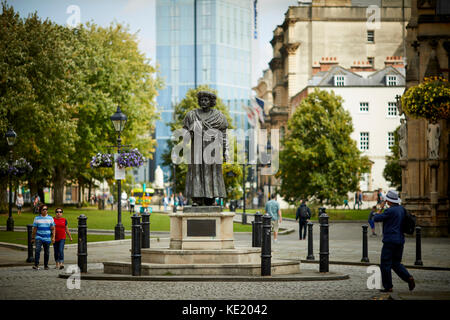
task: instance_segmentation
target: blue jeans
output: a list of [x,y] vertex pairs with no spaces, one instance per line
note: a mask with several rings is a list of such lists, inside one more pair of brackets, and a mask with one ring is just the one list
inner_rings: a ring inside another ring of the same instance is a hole
[[59,263],[63,263],[64,261],[64,251],[65,239],[62,239],[58,241],[55,241],[54,246],[54,254],[55,262]]
[[37,239],[36,241],[35,258],[35,265],[38,266],[39,264],[40,258],[40,254],[42,246],[44,247],[44,266],[48,266],[49,258],[50,246],[51,242],[47,243]]
[[381,261],[380,265],[382,280],[383,287],[386,289],[391,289],[393,286],[392,281],[392,277],[391,268],[403,281],[408,282],[408,280],[411,276],[405,267],[401,263],[404,244],[384,243],[382,248],[381,255]]

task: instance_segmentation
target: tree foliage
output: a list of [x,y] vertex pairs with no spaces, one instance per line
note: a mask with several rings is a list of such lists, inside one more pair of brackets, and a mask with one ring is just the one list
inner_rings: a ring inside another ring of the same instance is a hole
[[332,93],[316,90],[302,101],[289,121],[286,135],[282,142],[283,148],[280,152],[280,169],[277,176],[281,178],[280,194],[290,203],[296,203],[302,199],[310,199],[324,204],[335,205],[341,204],[349,192],[357,189],[362,173],[367,172],[369,168],[369,161],[367,157],[361,157],[355,141],[350,138],[353,128],[350,113],[342,108],[342,98]]
[[391,149],[391,154],[386,156],[386,163],[385,167],[383,171],[383,177],[389,182],[391,187],[393,187],[400,192],[402,185],[402,171],[399,162],[400,155],[399,142],[398,134],[399,126],[394,132],[394,144]]
[[[106,152],[109,146],[115,145],[117,136],[109,119],[119,105],[129,119],[122,135],[122,143],[136,147],[147,157],[151,157],[156,142],[150,137],[156,115],[155,97],[162,82],[154,75],[158,72],[138,49],[137,36],[118,23],[105,28],[90,24],[72,29],[54,23],[48,20],[42,21],[35,13],[24,19],[11,7],[3,3],[0,18],[0,130],[4,133],[11,124],[18,136],[13,152],[26,158],[32,165],[34,169],[28,180],[32,193],[47,186],[54,186],[56,204],[63,203],[62,191],[65,184],[74,181],[82,185],[91,183],[93,179],[112,178],[112,169],[94,170],[89,167],[90,158],[98,152]],[[8,149],[3,139],[0,144],[2,154]]]

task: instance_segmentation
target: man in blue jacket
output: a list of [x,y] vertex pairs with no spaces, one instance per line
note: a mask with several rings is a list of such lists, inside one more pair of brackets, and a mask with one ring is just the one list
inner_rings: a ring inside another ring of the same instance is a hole
[[[381,255],[380,268],[381,270],[382,282],[384,289],[382,292],[392,292],[393,287],[391,269],[404,281],[408,283],[409,290],[413,290],[415,286],[414,278],[409,273],[405,267],[401,263],[405,239],[401,226],[405,213],[405,209],[400,204],[397,192],[393,191],[389,191],[385,197],[385,201],[381,202],[381,207],[373,219],[376,222],[383,221],[383,245]],[[389,208],[382,213],[381,212],[387,202]]]

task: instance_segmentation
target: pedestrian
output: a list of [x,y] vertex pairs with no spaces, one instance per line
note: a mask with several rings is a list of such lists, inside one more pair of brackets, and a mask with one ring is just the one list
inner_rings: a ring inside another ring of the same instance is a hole
[[377,211],[377,207],[375,206],[373,206],[368,218],[368,222],[371,228],[372,234],[373,236],[377,236],[376,232],[375,231],[375,223],[373,219]]
[[18,215],[20,215],[24,204],[24,199],[22,194],[20,193],[19,193],[16,199],[16,203],[15,201],[18,211]]
[[180,193],[179,191],[178,201],[179,207],[180,205],[182,209],[184,205],[184,198],[181,191]]
[[[296,212],[296,218],[299,222],[299,240],[301,240],[306,239],[307,229],[307,222],[310,220],[311,216],[311,212],[309,208],[306,204],[306,200],[302,200],[302,201]],[[303,230],[303,234],[302,236],[302,232]]]
[[111,193],[108,199],[108,202],[111,206],[111,210],[113,210],[114,202],[114,198],[112,194]]
[[360,210],[360,205],[362,206],[363,193],[360,191],[359,190],[358,203],[358,210]]
[[345,199],[344,202],[344,208],[343,208],[344,210],[347,206],[349,210],[350,209],[351,209],[349,206],[348,199]]
[[[412,291],[415,286],[414,278],[410,275],[408,271],[401,263],[405,239],[402,230],[402,222],[406,213],[404,207],[400,205],[400,200],[396,191],[389,190],[385,197],[385,200],[381,203],[381,207],[373,219],[376,222],[383,221],[383,245],[381,253],[380,270],[381,270],[382,282],[384,289],[380,292],[392,292],[393,287],[391,269],[404,281],[408,283],[409,290]],[[388,204],[389,208],[385,209],[383,213],[381,213],[386,203]]]
[[32,201],[33,209],[33,213],[35,214],[39,214],[40,198],[38,194],[36,193],[34,197],[33,198],[33,203]]
[[167,211],[167,207],[169,206],[169,199],[166,193],[164,193],[163,203],[164,207],[164,211]]
[[134,213],[135,209],[136,199],[134,196],[135,195],[131,195],[129,199],[130,212],[131,213],[129,214]]
[[383,200],[384,196],[382,192],[382,190],[383,189],[379,188],[377,194],[377,205],[381,204]]
[[55,226],[54,219],[48,215],[48,207],[43,203],[39,208],[40,215],[35,218],[33,224],[32,239],[32,243],[36,242],[35,257],[35,263],[32,269],[38,270],[40,269],[39,265],[41,248],[44,247],[44,269],[47,270],[49,269],[48,265],[49,259],[50,244],[55,242]]
[[68,227],[68,223],[66,219],[62,217],[63,213],[63,208],[56,208],[55,213],[56,214],[54,219],[55,227],[54,255],[56,264],[56,269],[64,269],[64,247],[66,239],[66,234],[69,235],[70,241],[73,240]]
[[277,236],[278,236],[279,225],[280,225],[282,221],[282,217],[280,207],[276,200],[276,195],[275,193],[271,195],[271,200],[266,203],[265,208],[265,212],[271,216],[271,221],[274,237],[274,242],[278,242]]

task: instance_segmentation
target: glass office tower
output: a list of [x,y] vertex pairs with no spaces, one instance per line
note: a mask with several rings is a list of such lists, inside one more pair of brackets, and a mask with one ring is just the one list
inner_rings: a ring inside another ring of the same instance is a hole
[[250,105],[251,87],[251,56],[253,5],[253,0],[156,0],[156,53],[161,75],[165,83],[165,88],[159,91],[157,99],[161,120],[157,121],[155,133],[158,144],[151,167],[153,171],[159,164],[163,169],[166,182],[171,173],[171,168],[163,168],[161,155],[165,152],[171,133],[168,123],[173,120],[173,107],[184,98],[188,90],[205,84],[218,91],[218,95],[228,107],[236,128],[247,129],[248,125],[247,117],[242,105]]

